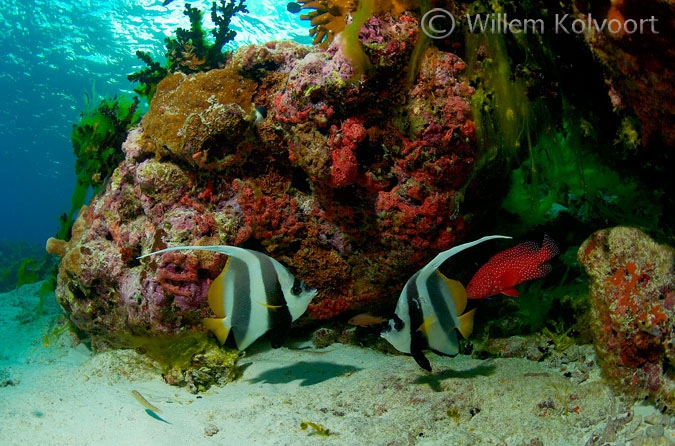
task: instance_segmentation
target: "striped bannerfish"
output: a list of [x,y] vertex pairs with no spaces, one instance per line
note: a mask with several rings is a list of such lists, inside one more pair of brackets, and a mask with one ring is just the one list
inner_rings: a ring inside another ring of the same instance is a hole
[[208,291],[208,304],[217,317],[204,319],[202,324],[216,335],[220,342],[224,343],[231,331],[238,349],[243,350],[264,334],[270,331],[270,340],[273,348],[278,348],[285,342],[289,335],[291,324],[305,312],[310,302],[317,292],[295,277],[281,263],[266,255],[252,250],[231,246],[183,246],[168,248],[140,256],[139,258],[170,251],[183,250],[195,250],[210,251],[230,256],[221,274],[212,283]]
[[403,289],[397,303],[394,316],[380,335],[401,352],[411,354],[419,366],[430,372],[432,367],[423,352],[427,347],[440,354],[455,356],[459,351],[457,331],[465,338],[469,336],[473,329],[473,318],[475,309],[463,314],[467,304],[466,291],[460,282],[446,278],[438,269],[444,262],[457,253],[488,240],[499,238],[512,238],[505,236],[496,235],[484,237],[475,241],[457,246],[442,252],[409,279]]

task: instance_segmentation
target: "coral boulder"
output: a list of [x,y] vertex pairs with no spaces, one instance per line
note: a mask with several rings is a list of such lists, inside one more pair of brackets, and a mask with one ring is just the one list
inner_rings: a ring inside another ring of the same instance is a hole
[[171,252],[138,261],[137,256],[170,246],[229,244],[261,251],[283,263],[294,275],[320,291],[307,312],[310,318],[331,318],[349,310],[391,311],[404,281],[435,254],[450,247],[463,237],[462,196],[475,164],[476,145],[469,103],[473,90],[464,76],[465,63],[454,54],[427,48],[412,86],[405,81],[407,65],[418,33],[417,19],[406,12],[400,18],[372,16],[363,27],[360,36],[375,71],[358,79],[338,40],[325,50],[309,48],[285,41],[239,48],[226,67],[192,75],[175,74],[163,79],[140,126],[131,131],[123,147],[126,155],[102,192],[79,215],[71,242],[53,250],[63,256],[57,291],[58,300],[78,327],[92,334],[97,346],[124,342],[124,334],[178,333],[188,329],[201,329],[201,319],[212,315],[205,299],[209,285],[225,265],[226,257],[208,252]]
[[579,260],[586,270],[590,278],[591,324],[596,349],[603,372],[621,390],[637,397],[651,396],[664,405],[673,408],[675,404],[675,379],[672,368],[675,361],[675,250],[668,246],[658,244],[637,228],[617,227],[596,232],[582,244],[578,252]]

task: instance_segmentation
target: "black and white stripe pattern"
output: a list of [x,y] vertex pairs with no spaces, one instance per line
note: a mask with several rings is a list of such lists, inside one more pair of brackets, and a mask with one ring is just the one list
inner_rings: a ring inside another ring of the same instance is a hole
[[426,370],[431,370],[429,362],[421,351],[427,347],[437,352],[448,355],[456,355],[459,349],[456,329],[460,329],[460,316],[466,308],[466,297],[463,287],[459,282],[448,279],[437,270],[446,260],[457,253],[488,240],[498,238],[511,238],[503,236],[487,236],[475,241],[460,245],[442,252],[409,279],[401,293],[395,311],[395,316],[380,335],[400,351],[411,354],[419,365]]
[[222,343],[231,330],[238,348],[243,350],[264,334],[271,330],[273,348],[280,347],[287,338],[291,323],[303,314],[317,291],[308,287],[296,278],[280,263],[267,255],[251,250],[230,246],[184,246],[164,249],[140,257],[176,250],[195,250],[210,251],[228,255],[229,259],[221,275],[213,282],[209,291],[209,305],[220,319],[208,319],[208,328],[216,328],[216,333]]

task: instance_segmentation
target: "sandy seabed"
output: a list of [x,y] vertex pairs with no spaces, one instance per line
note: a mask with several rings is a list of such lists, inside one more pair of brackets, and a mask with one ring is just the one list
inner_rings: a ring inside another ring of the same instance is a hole
[[[241,378],[222,387],[214,387],[199,395],[165,384],[159,371],[134,350],[119,350],[94,355],[83,344],[74,345],[67,333],[47,339],[60,312],[55,303],[49,303],[38,319],[34,315],[39,285],[29,285],[0,296],[0,328],[3,334],[0,346],[0,443],[4,445],[223,445],[227,444],[294,445],[494,445],[675,444],[675,421],[645,402],[630,404],[615,393],[601,378],[591,346],[578,346],[574,362],[560,357],[537,362],[514,358],[481,360],[461,355],[450,359],[429,354],[435,372],[426,374],[410,357],[387,355],[370,349],[338,344],[317,350],[308,342],[293,342],[289,348],[271,349],[263,340],[253,345],[239,363]],[[131,393],[138,391],[157,411],[149,411]]]

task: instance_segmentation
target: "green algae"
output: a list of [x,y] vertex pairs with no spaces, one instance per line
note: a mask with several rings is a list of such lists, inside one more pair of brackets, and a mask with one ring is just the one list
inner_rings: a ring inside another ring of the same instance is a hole
[[542,330],[542,335],[551,339],[557,352],[563,352],[569,348],[577,342],[569,335],[573,329],[573,327],[566,328],[560,323],[554,323],[552,329],[545,327]]
[[300,422],[300,428],[303,430],[307,430],[310,428],[313,430],[308,435],[318,435],[323,437],[327,437],[331,435],[336,435],[321,424],[316,423],[307,421]]
[[[523,135],[527,136],[530,105],[527,99],[525,85],[522,80],[512,79],[512,70],[503,35],[492,33],[469,34],[466,38],[468,75],[473,81],[476,89],[471,101],[473,115],[476,126],[477,140],[483,152],[478,165],[494,159],[499,155],[513,159],[520,147]],[[487,54],[485,58],[478,60],[478,54]]]
[[[638,160],[647,154],[641,143],[639,120],[629,114],[613,109],[607,93],[604,76],[586,46],[568,36],[548,33],[474,33],[466,32],[466,48],[467,74],[476,91],[471,100],[479,151],[473,180],[490,177],[507,184],[491,206],[500,206],[507,215],[497,214],[494,219],[510,222],[497,229],[518,236],[541,227],[580,231],[584,234],[601,227],[622,224],[642,227],[657,236],[666,232],[662,228],[669,219],[664,212],[668,198],[663,185],[647,186],[654,181],[649,174],[650,162],[629,164],[630,159]],[[484,0],[471,4],[470,14],[506,14],[510,17],[537,19],[549,26],[556,15],[568,12],[562,4],[542,10],[536,2]],[[577,245],[583,235],[574,237]]]
[[[430,38],[426,33],[422,32],[418,34],[418,38],[410,58],[407,69],[408,70],[406,80],[406,89],[410,89],[414,82],[418,74],[422,59],[430,43]],[[431,9],[430,0],[420,0],[420,13],[422,17]]]
[[[532,148],[531,158],[512,171],[509,192],[502,204],[505,209],[519,216],[526,230],[556,220],[561,214],[565,214],[582,223],[597,226],[620,224],[640,226],[654,230],[658,229],[662,210],[659,204],[662,192],[657,190],[649,190],[636,178],[628,174],[622,174],[608,166],[593,149],[592,135],[583,135],[583,122],[569,114],[559,132],[552,131],[543,135]],[[635,203],[643,203],[637,208]]]
[[86,109],[81,112],[80,121],[73,125],[71,141],[76,159],[75,170],[77,177],[76,185],[71,200],[72,205],[70,211],[60,217],[61,226],[55,238],[67,240],[70,236],[74,217],[85,203],[88,196],[98,194],[124,158],[124,153],[121,148],[130,128],[140,121],[139,101],[137,97],[130,99],[125,97],[97,98],[94,91],[91,97],[86,96]]
[[359,80],[362,76],[369,74],[374,69],[359,40],[359,33],[361,28],[373,13],[374,7],[374,0],[360,0],[357,8],[353,15],[353,21],[341,32],[341,44],[345,55],[350,61],[352,66],[353,72],[351,80],[355,81]]
[[139,335],[123,334],[119,337],[126,346],[134,348],[148,356],[167,368],[187,368],[191,366],[194,357],[199,354],[213,355],[220,358],[223,364],[234,364],[240,355],[239,351],[222,347],[212,338],[202,331],[187,331],[179,334],[168,334],[164,335],[156,334],[145,336]]

